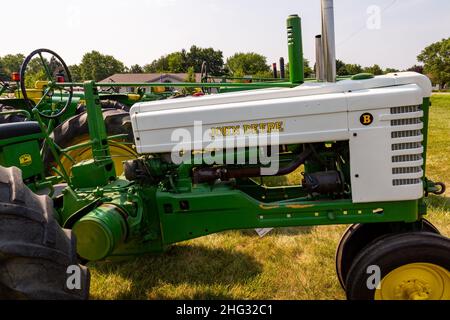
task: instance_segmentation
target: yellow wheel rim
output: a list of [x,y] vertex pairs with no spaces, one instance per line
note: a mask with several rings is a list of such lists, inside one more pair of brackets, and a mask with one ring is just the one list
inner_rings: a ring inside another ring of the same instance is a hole
[[382,279],[379,289],[376,290],[375,296],[375,300],[450,300],[450,272],[443,268],[437,265],[429,263],[412,263],[400,267],[392,271]]
[[[131,145],[126,144],[122,144],[119,142],[113,141],[109,141],[110,153],[114,164],[117,176],[122,175],[123,171],[123,167],[122,162],[128,160],[136,158],[137,154]],[[92,153],[91,147],[84,147],[78,149],[67,152],[67,154],[74,159],[76,164],[82,161],[88,160],[93,158]],[[66,172],[70,173],[73,165],[72,161],[63,155],[60,160]],[[74,142],[74,145],[90,141],[87,139],[77,139],[78,141]]]

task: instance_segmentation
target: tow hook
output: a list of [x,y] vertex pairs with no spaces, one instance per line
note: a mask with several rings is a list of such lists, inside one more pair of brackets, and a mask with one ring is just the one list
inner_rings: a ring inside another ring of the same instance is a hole
[[446,191],[446,185],[442,182],[433,182],[428,180],[426,184],[425,193],[426,197],[430,193],[437,195],[441,195],[445,193]]

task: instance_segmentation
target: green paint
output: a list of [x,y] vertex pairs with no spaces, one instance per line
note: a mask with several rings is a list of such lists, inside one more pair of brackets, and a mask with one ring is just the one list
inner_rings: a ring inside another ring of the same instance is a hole
[[424,150],[423,155],[424,163],[423,167],[424,175],[426,175],[426,165],[427,153],[428,139],[429,119],[429,113],[431,105],[430,98],[424,98],[422,106],[423,114],[424,114],[422,119],[423,123],[424,126],[422,130],[423,136],[423,144]]
[[77,250],[80,256],[89,260],[100,260],[111,254],[114,250],[125,238],[127,231],[127,227],[119,209],[112,205],[105,204],[95,209],[81,219],[74,225],[73,230],[77,238]]
[[291,84],[300,84],[304,82],[304,76],[303,53],[302,43],[301,26],[301,18],[297,15],[290,15],[287,20],[288,44],[289,65],[290,79]]
[[[21,169],[23,179],[29,179],[33,177],[41,180],[44,175],[44,167],[41,159],[38,139],[32,139],[40,136],[38,135],[31,135],[26,137],[15,137],[17,138],[8,139],[10,143],[7,144],[7,141],[3,140],[0,141],[0,165],[7,167],[15,166]],[[16,141],[21,138],[22,138],[22,141]]]
[[77,164],[72,167],[72,185],[76,188],[84,188],[102,186],[116,179],[115,168],[112,160],[110,156],[108,141],[105,124],[103,118],[103,114],[97,90],[94,81],[88,81],[84,83],[84,89],[86,100],[86,106],[88,118],[88,122],[90,141],[92,148],[92,154],[94,159],[88,160]]

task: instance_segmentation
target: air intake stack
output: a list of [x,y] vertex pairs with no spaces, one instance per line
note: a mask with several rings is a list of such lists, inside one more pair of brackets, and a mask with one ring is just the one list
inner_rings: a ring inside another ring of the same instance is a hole
[[288,45],[289,63],[290,82],[296,84],[300,84],[304,82],[304,76],[303,53],[302,45],[301,24],[301,18],[297,15],[290,15],[287,20]]
[[317,81],[321,82],[325,81],[325,69],[324,65],[323,48],[322,36],[321,35],[317,35],[315,39],[316,53],[316,62],[315,66],[316,76]]
[[322,44],[323,50],[324,68],[325,80],[328,82],[336,82],[336,57],[334,19],[334,9],[333,0],[322,0],[321,4],[322,16]]

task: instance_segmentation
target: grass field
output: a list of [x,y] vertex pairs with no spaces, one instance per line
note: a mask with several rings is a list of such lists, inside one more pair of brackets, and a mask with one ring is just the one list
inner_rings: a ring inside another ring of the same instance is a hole
[[[146,256],[124,263],[99,263],[90,265],[92,276],[91,295],[93,299],[345,299],[344,293],[335,275],[334,260],[335,249],[345,226],[332,226],[328,227],[298,228],[287,228],[275,230],[264,238],[260,238],[252,231],[236,231],[226,232],[178,244],[161,256]],[[443,181],[450,187],[450,95],[433,95],[431,113],[427,176],[436,181]],[[428,200],[430,208],[428,217],[446,236],[450,236],[450,194],[448,190],[445,197],[432,197]]]

